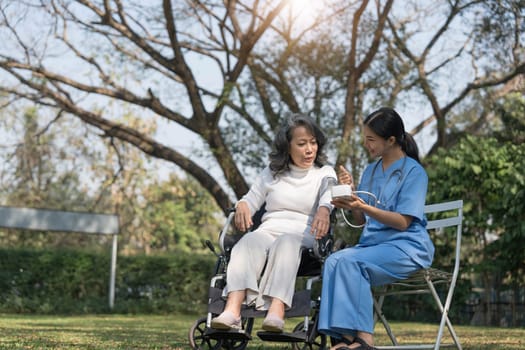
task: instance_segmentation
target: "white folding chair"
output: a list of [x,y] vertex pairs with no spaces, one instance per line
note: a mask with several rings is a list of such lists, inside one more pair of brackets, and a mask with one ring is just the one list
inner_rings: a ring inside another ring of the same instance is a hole
[[[441,347],[455,346],[459,350],[463,350],[450,320],[448,314],[459,272],[463,210],[463,200],[426,205],[424,214],[442,213],[444,218],[428,219],[427,230],[436,230],[437,234],[449,227],[454,227],[456,244],[452,271],[447,271],[431,268],[419,270],[407,279],[398,281],[388,285],[373,290],[374,296],[374,302],[375,320],[379,319],[383,325],[393,345],[389,346],[375,346],[379,349],[433,349],[437,350]],[[435,342],[431,344],[412,344],[400,345],[393,333],[391,328],[383,313],[383,305],[386,296],[394,295],[421,294],[430,293],[442,315]],[[435,289],[438,284],[448,285],[448,289],[444,303]],[[441,344],[445,324],[449,330],[453,343]]]

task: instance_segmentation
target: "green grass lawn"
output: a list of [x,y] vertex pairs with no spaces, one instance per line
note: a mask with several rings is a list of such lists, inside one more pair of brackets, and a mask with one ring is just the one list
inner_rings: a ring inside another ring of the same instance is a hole
[[[52,316],[12,315],[0,315],[0,349],[185,349],[190,349],[188,338],[188,331],[198,316],[180,315],[165,316],[149,315],[100,315],[78,316]],[[465,350],[486,350],[490,349],[505,350],[525,349],[525,329],[491,328],[457,326],[456,330]],[[400,341],[410,342],[421,337],[426,341],[430,340],[436,330],[436,326],[407,323],[394,323],[393,328]],[[290,344],[261,342],[255,334],[247,349],[252,350],[259,349],[291,349]],[[376,331],[376,344],[388,344],[386,334],[379,324]],[[296,324],[295,320],[288,320],[287,327],[292,327]],[[259,330],[260,320],[256,319],[255,330]]]

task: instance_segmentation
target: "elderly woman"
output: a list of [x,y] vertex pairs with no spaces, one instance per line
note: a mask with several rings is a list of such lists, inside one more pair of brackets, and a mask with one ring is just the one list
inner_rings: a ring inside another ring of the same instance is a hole
[[278,132],[273,143],[269,166],[264,169],[250,189],[236,204],[235,225],[242,231],[248,230],[252,225],[252,215],[265,204],[265,212],[260,226],[255,230],[244,235],[233,248],[227,270],[227,284],[224,292],[227,296],[224,312],[211,320],[211,327],[217,329],[238,329],[242,326],[240,312],[242,304],[253,305],[259,310],[268,310],[262,325],[263,329],[270,332],[283,332],[285,310],[291,307],[297,271],[300,263],[301,249],[312,247],[315,239],[323,237],[328,232],[330,212],[333,208],[328,183],[336,178],[335,169],[324,164],[326,158],[322,151],[327,138],[311,118],[303,115],[293,115]]

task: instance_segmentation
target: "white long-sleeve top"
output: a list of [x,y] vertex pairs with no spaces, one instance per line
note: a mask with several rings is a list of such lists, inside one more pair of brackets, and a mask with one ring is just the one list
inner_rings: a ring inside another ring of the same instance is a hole
[[290,164],[290,170],[274,178],[270,169],[266,167],[258,177],[247,194],[239,200],[247,202],[252,215],[266,202],[266,210],[259,228],[282,234],[289,233],[309,233],[314,216],[320,206],[326,206],[330,211],[334,208],[331,204],[331,192],[329,187],[330,179],[337,179],[335,171],[332,167],[326,165],[321,168],[314,166],[304,169]]

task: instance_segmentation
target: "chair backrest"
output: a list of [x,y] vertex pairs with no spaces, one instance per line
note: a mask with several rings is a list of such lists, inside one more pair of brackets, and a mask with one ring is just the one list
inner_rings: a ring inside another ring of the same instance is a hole
[[425,206],[424,210],[425,214],[437,213],[442,212],[449,212],[456,211],[457,213],[455,216],[448,218],[443,219],[429,220],[427,224],[427,229],[432,229],[444,227],[449,227],[463,224],[462,223],[462,218],[463,200],[457,200],[455,201],[445,202],[434,204],[429,204]]
[[454,262],[454,271],[456,274],[459,269],[462,233],[463,209],[463,200],[457,200],[453,201],[425,205],[424,211],[426,215],[436,213],[449,213],[446,218],[430,219],[427,223],[427,230],[438,229],[449,227],[456,227],[456,242]]

